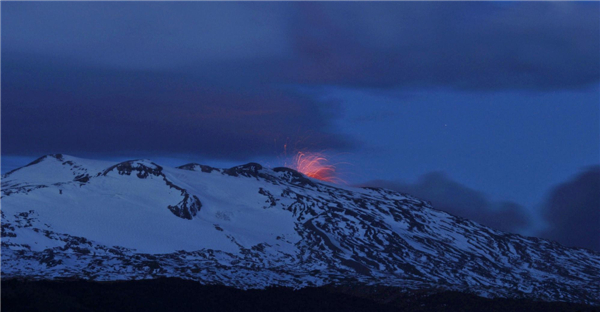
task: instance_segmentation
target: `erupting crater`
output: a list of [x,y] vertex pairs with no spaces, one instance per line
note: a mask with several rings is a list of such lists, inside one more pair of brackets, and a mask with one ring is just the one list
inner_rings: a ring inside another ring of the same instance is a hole
[[326,156],[320,153],[306,152],[298,152],[293,160],[292,168],[301,173],[309,177],[328,182],[336,183],[342,181],[336,177],[336,169],[335,165],[330,164]]

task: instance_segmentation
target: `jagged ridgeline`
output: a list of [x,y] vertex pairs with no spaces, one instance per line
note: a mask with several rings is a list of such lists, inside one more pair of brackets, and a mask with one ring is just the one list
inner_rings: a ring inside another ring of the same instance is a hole
[[255,163],[224,169],[197,164],[189,164],[175,168],[162,166],[148,160],[136,160],[119,163],[82,159],[64,155],[47,155],[2,177],[2,278],[120,280],[173,277],[246,289],[279,286],[296,288],[327,285],[375,285],[406,288],[466,292],[487,297],[525,298],[549,301],[567,301],[591,304],[600,304],[600,254],[586,249],[567,248],[551,241],[501,232],[435,209],[429,203],[408,195],[377,188],[356,188],[332,184],[308,178],[289,168],[265,168]]

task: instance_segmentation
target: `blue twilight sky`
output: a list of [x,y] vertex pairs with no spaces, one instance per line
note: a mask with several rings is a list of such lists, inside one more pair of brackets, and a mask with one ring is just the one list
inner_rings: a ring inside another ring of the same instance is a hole
[[[435,204],[457,202],[444,208],[458,214],[465,206],[476,214],[464,214],[483,223],[494,218],[506,221],[498,228],[530,234],[552,227],[552,219],[545,216],[560,185],[597,180],[580,178],[596,173],[600,157],[600,3],[561,2],[73,2],[7,2],[2,4],[2,168],[3,174],[42,155],[56,152],[82,157],[121,160],[145,157],[166,165],[178,165],[192,161],[215,166],[231,166],[255,160],[268,166],[283,165],[298,150],[324,152],[338,165],[341,177],[352,185],[379,185],[417,193]],[[591,188],[590,200],[583,211],[597,218],[599,191]],[[468,203],[460,200],[477,197],[479,201]]]

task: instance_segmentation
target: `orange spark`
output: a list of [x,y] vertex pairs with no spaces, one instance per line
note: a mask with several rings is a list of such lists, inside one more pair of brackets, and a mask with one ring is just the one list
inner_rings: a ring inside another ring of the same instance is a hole
[[302,152],[298,152],[294,159],[294,164],[292,165],[296,171],[300,172],[309,177],[317,179],[328,182],[332,182],[335,183],[341,181],[341,180],[335,177],[335,172],[336,166],[329,164],[327,158],[322,154],[318,153]]

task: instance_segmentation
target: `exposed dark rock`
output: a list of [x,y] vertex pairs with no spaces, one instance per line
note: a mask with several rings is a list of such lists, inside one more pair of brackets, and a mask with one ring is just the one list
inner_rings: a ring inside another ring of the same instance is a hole
[[88,174],[82,174],[75,177],[74,180],[75,181],[79,182],[84,183],[88,182],[90,179],[90,175]]
[[105,176],[112,171],[117,170],[118,174],[123,175],[131,175],[132,172],[136,172],[138,178],[143,179],[147,178],[149,175],[158,176],[162,176],[162,167],[152,162],[150,163],[152,167],[146,165],[140,162],[136,163],[138,160],[132,160],[123,162],[110,167],[98,175],[103,175]]
[[273,169],[274,172],[283,173],[283,179],[284,179],[293,184],[302,187],[308,186],[315,187],[317,185],[305,176],[297,171],[290,168],[284,167],[277,167]]
[[202,171],[200,172],[210,173],[214,171],[220,172],[221,170],[220,169],[205,165],[203,165],[195,163],[190,163],[178,167],[176,168],[180,169],[192,171],[197,171],[198,168]]
[[261,165],[257,163],[248,163],[248,164],[237,166],[227,169],[223,170],[223,173],[232,176],[258,177],[259,173],[259,171],[263,169],[262,165]]
[[276,200],[274,196],[268,191],[267,191],[261,187],[260,189],[259,187],[259,194],[263,195],[268,197],[268,201],[267,199],[266,203],[269,203],[269,207],[273,207],[276,206]]
[[168,206],[169,209],[172,213],[181,218],[190,220],[201,210],[202,204],[198,198],[194,195],[190,196],[186,191],[184,194],[184,199],[176,205]]

